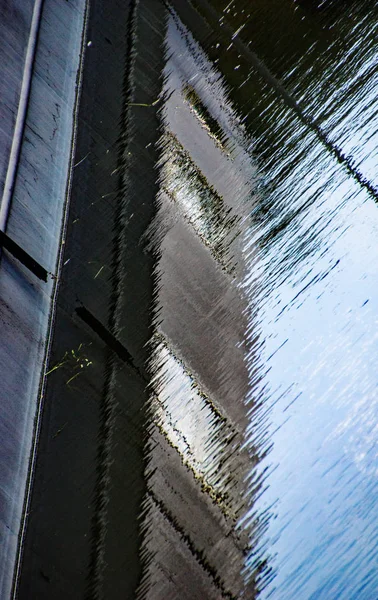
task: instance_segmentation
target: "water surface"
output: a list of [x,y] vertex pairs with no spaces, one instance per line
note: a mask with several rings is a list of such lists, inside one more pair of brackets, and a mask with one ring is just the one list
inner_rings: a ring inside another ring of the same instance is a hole
[[[245,408],[240,445],[249,452],[250,469],[243,468],[244,511],[239,514],[239,526],[248,528],[251,546],[244,564],[245,598],[257,592],[263,598],[376,598],[377,585],[377,501],[378,489],[376,345],[378,249],[377,176],[377,7],[367,2],[215,2],[193,2],[198,12],[185,3],[175,3],[169,17],[168,44],[176,45],[172,55],[170,102],[180,85],[186,104],[192,102],[191,117],[180,114],[180,120],[198,117],[207,128],[207,136],[213,140],[218,168],[200,156],[200,134],[192,144],[185,139],[187,159],[207,170],[215,188],[240,176],[239,188],[225,189],[213,214],[190,191],[194,178],[192,166],[185,167],[189,181],[178,184],[174,149],[178,142],[166,142],[165,181],[179,193],[190,223],[221,268],[226,269],[224,250],[231,224],[219,202],[231,207],[237,217],[230,229],[239,228],[237,248],[231,246],[240,303],[232,312],[241,311],[240,326],[249,385],[231,400],[234,406],[242,402]],[[181,36],[188,48],[180,54],[174,36]],[[221,342],[225,356],[234,342],[228,337]],[[177,82],[177,69],[181,69],[182,83]],[[181,107],[175,98],[175,109],[178,115]],[[209,446],[216,457],[217,446]]]

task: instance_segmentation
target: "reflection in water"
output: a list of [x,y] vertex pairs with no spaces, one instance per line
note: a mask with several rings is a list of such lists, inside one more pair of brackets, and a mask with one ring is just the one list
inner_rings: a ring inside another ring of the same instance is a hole
[[[377,300],[376,296],[378,216],[376,202],[377,101],[374,93],[377,74],[377,7],[365,2],[349,2],[347,14],[339,2],[323,3],[285,2],[201,1],[175,3],[169,13],[166,40],[167,61],[163,94],[159,210],[150,232],[158,255],[156,305],[156,333],[152,345],[151,432],[145,551],[159,566],[159,574],[149,565],[143,585],[155,590],[149,598],[174,597],[177,590],[187,598],[259,597],[281,600],[296,598],[375,598],[378,586],[376,566],[378,509],[377,388],[375,375]],[[181,568],[195,578],[197,587],[188,591],[177,573]],[[167,574],[175,566],[176,579],[171,583]],[[176,551],[180,539],[186,550]]]
[[237,472],[225,469],[224,455],[235,450],[237,432],[220,412],[206,393],[202,391],[193,376],[169,348],[167,342],[161,335],[157,335],[157,342],[152,359],[152,367],[155,373],[151,386],[156,394],[151,401],[156,423],[163,434],[179,453],[183,461],[192,471],[195,477],[201,484],[202,490],[208,493],[214,502],[218,504],[224,514],[236,520],[238,509],[237,503],[241,503],[242,497],[233,498],[232,504],[226,488],[236,487]]
[[[177,15],[173,12],[168,18],[166,42],[167,60],[163,93],[162,132],[160,143],[158,213],[151,227],[152,246],[158,254],[156,278],[155,333],[151,343],[151,423],[149,432],[147,513],[144,549],[148,564],[140,589],[142,598],[178,597],[197,598],[239,598],[246,590],[250,596],[256,594],[254,577],[247,585],[242,574],[246,555],[250,552],[249,526],[243,528],[239,525],[247,510],[246,481],[250,467],[258,460],[250,448],[243,447],[247,416],[244,400],[248,390],[248,374],[245,361],[246,302],[240,286],[244,271],[242,248],[249,204],[256,180],[256,171],[248,151],[243,127],[228,101],[224,83]],[[170,581],[168,573],[176,574]]]
[[182,146],[173,133],[169,132],[162,139],[162,160],[163,166],[161,174],[163,182],[162,189],[172,201],[177,203],[177,208],[182,211],[185,218],[194,228],[205,245],[209,247],[213,256],[226,271],[233,272],[226,258],[233,240],[238,234],[238,230],[234,227],[239,219],[235,216],[230,216],[231,208],[225,209],[223,200],[194,163],[189,154]]
[[[374,128],[377,105],[372,89],[377,61],[374,33],[377,24],[365,3],[364,15],[360,3],[349,3],[354,18],[339,13],[337,23],[331,15],[336,34],[322,36],[316,28],[326,25],[329,13],[311,15],[301,11],[302,25],[295,20],[296,37],[303,48],[307,34],[308,47],[301,57],[279,54],[279,45],[269,52],[261,36],[254,36],[254,46],[274,73],[278,72],[287,90],[297,98],[311,120],[319,122],[329,138],[369,182],[367,187],[322,143],[322,139],[287,104],[282,106],[277,96],[271,107],[276,119],[256,124],[254,118],[246,121],[250,132],[256,131],[255,147],[263,149],[258,160],[265,172],[264,195],[251,211],[253,220],[246,245],[250,254],[244,288],[249,297],[251,335],[260,339],[259,351],[250,354],[249,361],[254,374],[250,383],[250,439],[269,452],[256,471],[264,475],[265,489],[253,506],[253,514],[270,514],[270,521],[260,542],[261,552],[266,552],[275,576],[260,595],[265,598],[375,598],[378,586],[375,565],[377,555],[376,532],[377,517],[376,388],[374,363],[376,350],[375,316],[377,208],[370,190],[376,188],[375,172],[377,133]],[[277,18],[294,19],[282,7]],[[272,20],[276,18],[270,11],[260,10]],[[255,113],[260,104],[255,94]],[[263,98],[260,103],[262,113],[266,104]]]

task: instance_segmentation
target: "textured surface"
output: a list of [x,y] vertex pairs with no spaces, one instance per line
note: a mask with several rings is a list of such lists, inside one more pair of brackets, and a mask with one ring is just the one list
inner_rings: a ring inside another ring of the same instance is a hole
[[[73,116],[76,91],[76,77],[79,63],[83,25],[83,2],[74,6],[46,0],[41,20],[39,40],[30,95],[26,126],[22,145],[7,231],[13,240],[51,272],[55,272],[60,247],[71,147]],[[1,376],[1,413],[0,422],[1,452],[0,469],[1,491],[0,514],[1,539],[0,550],[0,596],[7,599],[11,588],[28,474],[29,461],[32,450],[36,411],[39,402],[41,374],[48,337],[51,302],[54,291],[54,280],[41,281],[31,273],[7,251],[3,249],[0,268],[0,302],[1,334],[0,354]],[[5,68],[1,84],[8,93],[1,96],[1,102],[7,102],[13,116],[2,110],[4,130],[11,139],[13,132],[13,117],[17,111],[20,82],[23,75],[23,57],[29,34],[31,3],[11,2],[1,8],[3,34],[1,45],[4,52],[11,43],[15,54],[7,54],[2,64]],[[61,70],[57,65],[57,58],[62,52],[62,45],[68,38],[70,43],[69,51],[63,54]],[[1,161],[7,161],[9,143],[2,145]],[[8,80],[8,73],[14,79]]]
[[[365,1],[200,0],[91,1],[71,201],[44,400],[44,410],[18,590],[20,598],[176,600],[235,598],[372,600],[376,595],[377,452],[375,356],[376,352],[377,110],[377,6]],[[64,183],[64,171],[44,162],[49,155],[61,161],[62,139],[54,130],[70,79],[70,60],[56,25],[57,36],[41,39],[41,62],[37,62],[36,81],[50,52],[61,88],[44,96],[44,86],[32,100],[30,120],[40,106],[42,133],[50,141],[35,148],[26,140],[13,214],[24,220],[9,226],[15,239],[52,271],[55,234],[48,235],[57,218],[54,185]],[[26,340],[36,312],[28,303],[22,328]],[[19,387],[32,371],[25,358],[26,372],[15,370]],[[14,263],[5,256],[0,274],[13,273]],[[28,163],[34,159],[40,175],[30,179]],[[4,319],[4,336],[11,341],[13,331]],[[35,197],[40,184],[42,201],[52,198],[47,208]],[[4,299],[17,288],[4,282]],[[72,14],[73,3],[62,3],[63,14]],[[54,24],[55,8],[47,22]]]

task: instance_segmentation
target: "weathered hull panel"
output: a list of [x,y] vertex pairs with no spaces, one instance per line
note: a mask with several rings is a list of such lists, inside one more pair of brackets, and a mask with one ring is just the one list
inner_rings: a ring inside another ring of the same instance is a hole
[[[74,8],[68,5],[64,7],[55,2],[46,2],[39,25],[39,43],[35,57],[27,111],[10,209],[6,217],[6,234],[20,247],[55,277],[58,266],[65,220],[66,197],[72,144],[77,75],[80,61],[84,13],[84,3],[80,3]],[[18,571],[31,483],[36,441],[39,430],[39,414],[43,392],[42,375],[50,338],[51,307],[55,293],[55,279],[49,276],[48,280],[39,279],[6,250],[2,250],[0,270],[1,305],[1,395],[2,409],[0,423],[2,444],[1,449],[1,550],[0,597],[5,598],[10,596],[13,583]],[[2,127],[9,140],[16,134],[15,125],[22,79],[25,78],[24,63],[33,7],[31,1],[20,4],[16,3],[2,3],[2,44],[5,69],[1,84],[7,93],[2,95],[2,102],[7,102],[7,110],[2,111]],[[9,161],[10,143],[2,145],[0,174],[2,187],[5,181],[4,170]],[[68,40],[70,50],[61,52]],[[12,53],[8,51],[8,44],[12,45]]]

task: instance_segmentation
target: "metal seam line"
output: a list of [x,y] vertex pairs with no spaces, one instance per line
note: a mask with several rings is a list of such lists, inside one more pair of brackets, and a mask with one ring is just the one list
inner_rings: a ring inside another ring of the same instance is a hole
[[4,187],[3,195],[0,207],[0,230],[5,233],[7,225],[17,171],[23,136],[30,93],[32,75],[40,23],[42,8],[44,0],[35,0],[31,25],[26,55],[19,102],[15,126],[6,176]]

